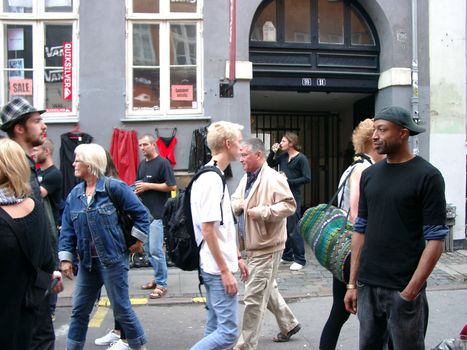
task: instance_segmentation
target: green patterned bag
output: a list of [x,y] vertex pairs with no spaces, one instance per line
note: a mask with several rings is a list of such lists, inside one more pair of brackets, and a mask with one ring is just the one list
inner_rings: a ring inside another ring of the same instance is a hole
[[332,273],[336,278],[345,283],[343,273],[345,261],[350,253],[352,229],[352,225],[348,220],[348,216],[347,212],[332,205],[328,204],[319,204],[321,205],[307,209],[299,223],[300,234],[311,248],[320,264]]

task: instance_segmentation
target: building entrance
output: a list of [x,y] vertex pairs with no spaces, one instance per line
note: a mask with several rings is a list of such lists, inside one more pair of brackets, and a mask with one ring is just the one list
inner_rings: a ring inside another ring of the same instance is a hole
[[273,144],[280,141],[286,131],[291,131],[299,135],[302,148],[301,152],[306,155],[310,164],[312,175],[312,180],[310,184],[305,185],[302,195],[304,209],[322,202],[327,201],[334,192],[336,187],[336,181],[341,173],[344,160],[341,153],[340,123],[338,114],[325,112],[305,113],[280,112],[272,113],[253,112],[251,118],[251,125],[252,135],[263,140],[267,150]]

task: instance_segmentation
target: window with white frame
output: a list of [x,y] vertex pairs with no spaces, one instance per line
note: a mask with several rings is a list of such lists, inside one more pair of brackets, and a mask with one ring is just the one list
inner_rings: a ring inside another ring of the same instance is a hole
[[3,71],[0,77],[1,84],[4,88],[0,99],[4,103],[14,97],[20,96],[26,99],[36,107],[47,111],[46,117],[56,117],[76,115],[77,95],[75,87],[77,74],[76,63],[74,59],[77,55],[76,45],[77,41],[78,11],[78,0],[0,0],[0,15],[2,24],[0,28],[0,37],[3,42],[3,49],[0,53]]
[[128,61],[127,97],[127,112],[128,118],[155,117],[171,115],[192,114],[198,114],[202,112],[201,63],[200,65],[201,52],[202,0],[127,0],[128,11],[127,20],[128,30],[127,43]]

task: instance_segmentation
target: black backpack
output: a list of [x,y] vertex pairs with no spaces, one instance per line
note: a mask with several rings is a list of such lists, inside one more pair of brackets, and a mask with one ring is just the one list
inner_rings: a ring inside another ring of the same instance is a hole
[[[200,175],[209,171],[215,172],[221,177],[223,185],[223,192],[224,194],[226,182],[225,178],[221,171],[215,166],[203,166],[198,170],[185,189],[181,189],[175,198],[169,198],[165,204],[162,218],[164,229],[164,238],[166,246],[167,255],[177,268],[187,271],[191,271],[199,269],[199,253],[202,243],[198,246],[196,242],[193,225],[190,200],[191,196],[191,190],[193,183]],[[222,217],[221,226],[223,223],[222,202],[223,196],[220,204]]]

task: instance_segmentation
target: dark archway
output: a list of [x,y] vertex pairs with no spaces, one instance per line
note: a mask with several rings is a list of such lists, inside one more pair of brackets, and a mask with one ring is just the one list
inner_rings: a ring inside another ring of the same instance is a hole
[[375,28],[367,14],[357,2],[349,0],[264,0],[257,9],[250,28],[249,47],[250,59],[253,63],[253,78],[251,82],[252,109],[251,126],[252,134],[264,140],[267,147],[278,141],[285,130],[294,130],[299,136],[304,154],[308,157],[312,170],[312,183],[305,186],[302,197],[304,208],[327,201],[335,190],[341,173],[351,160],[353,152],[349,140],[353,128],[360,120],[372,115],[374,110],[374,94],[378,91],[380,43]]

